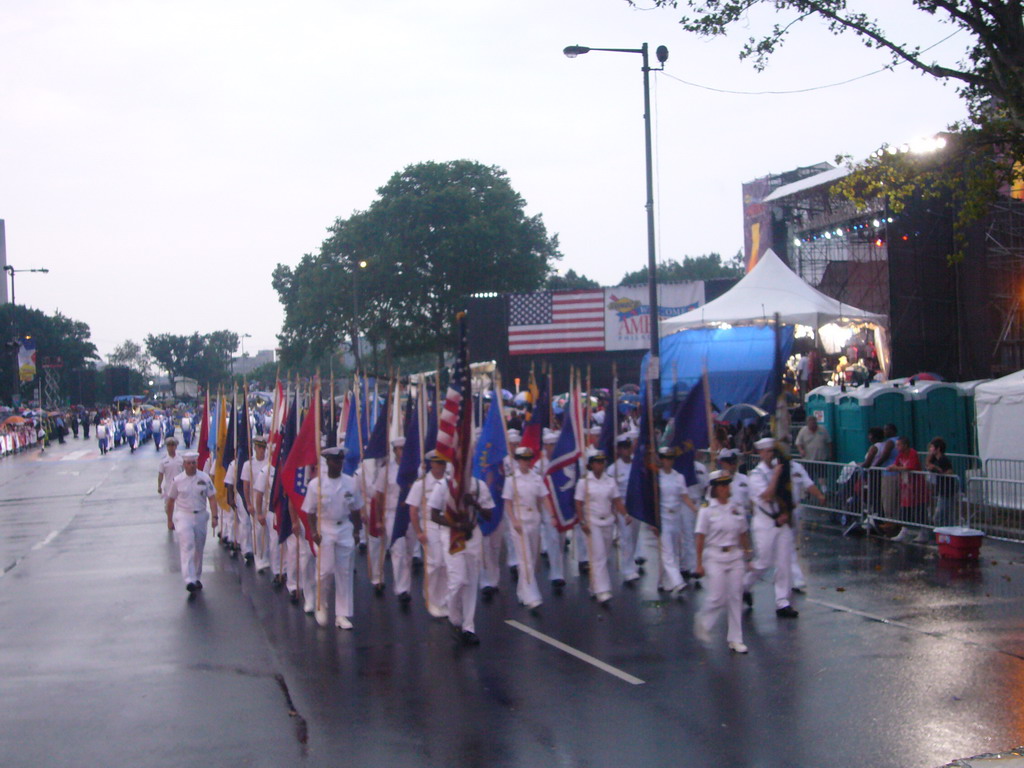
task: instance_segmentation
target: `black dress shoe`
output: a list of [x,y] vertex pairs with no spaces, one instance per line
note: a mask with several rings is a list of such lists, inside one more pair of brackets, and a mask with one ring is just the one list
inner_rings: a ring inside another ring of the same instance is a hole
[[462,640],[463,634],[461,628],[449,622],[449,628],[452,635],[456,640]]
[[480,643],[479,637],[473,632],[469,631],[463,631],[461,637],[463,644],[468,645],[479,645]]
[[557,591],[559,591],[565,587],[566,583],[564,579],[554,579],[551,583],[553,588]]
[[578,570],[581,575],[588,574],[590,570],[590,566],[589,562],[585,561],[579,563],[579,567]]
[[383,595],[385,587],[384,583],[379,583],[374,585],[374,591],[377,596]]
[[406,604],[411,601],[411,596],[409,592],[403,592],[398,595],[398,601],[401,603]]
[[746,590],[743,594],[743,603],[748,607],[752,608],[753,604],[753,600],[752,593]]
[[484,599],[490,601],[497,590],[494,586],[487,586],[482,588],[481,592]]
[[202,590],[203,588],[202,582],[197,579],[195,583],[195,588],[198,590]]
[[798,611],[791,606],[785,606],[785,607],[777,609],[776,612],[777,617],[782,618],[797,618],[799,615]]
[[289,591],[289,596],[290,602],[294,604],[298,603],[299,598],[297,590]]
[[645,558],[641,556],[637,556],[639,557],[635,557],[634,562],[638,565],[642,565],[646,563],[646,558]]
[[514,566],[510,566],[510,571],[511,577],[514,582],[518,582],[519,575],[518,566],[512,565]]
[[192,582],[190,582],[186,584],[186,590],[190,593],[194,593],[197,589],[196,584]]
[[251,566],[254,562],[254,553],[247,553],[244,557],[246,565]]

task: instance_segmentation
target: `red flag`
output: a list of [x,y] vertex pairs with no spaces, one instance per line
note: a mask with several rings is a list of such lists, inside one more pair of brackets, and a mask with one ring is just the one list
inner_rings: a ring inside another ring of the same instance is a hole
[[316,441],[319,414],[317,404],[319,396],[319,388],[317,388],[313,399],[314,407],[307,412],[295,441],[288,455],[282,470],[283,487],[304,526],[307,538],[312,545],[312,531],[306,514],[301,508],[305,498],[307,486],[312,474],[312,468],[319,467],[319,447]]
[[[451,521],[457,519],[463,511],[463,495],[468,489],[471,467],[469,459],[472,425],[472,397],[465,313],[461,312],[456,316],[459,338],[459,348],[451,374],[446,398],[440,418],[436,450],[452,464],[452,475],[448,482],[449,497],[447,503],[446,514]],[[466,533],[456,528],[451,528],[449,553],[455,554],[466,548]]]
[[206,462],[210,454],[208,443],[209,437],[209,414],[210,410],[209,395],[209,391],[207,388],[203,415],[198,440],[198,466],[201,468],[205,467]]

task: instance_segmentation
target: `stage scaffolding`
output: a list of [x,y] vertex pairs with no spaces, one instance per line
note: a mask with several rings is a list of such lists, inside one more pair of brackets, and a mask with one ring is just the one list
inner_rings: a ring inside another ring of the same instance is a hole
[[993,204],[991,218],[985,233],[985,254],[990,274],[991,305],[998,314],[1000,329],[992,354],[992,375],[1004,375],[1024,368],[1024,307],[1021,302],[1024,291],[1024,202],[1006,197]]

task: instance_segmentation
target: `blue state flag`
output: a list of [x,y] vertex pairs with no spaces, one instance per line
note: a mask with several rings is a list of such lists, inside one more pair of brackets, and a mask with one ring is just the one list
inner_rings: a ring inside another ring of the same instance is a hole
[[581,448],[577,439],[573,416],[578,409],[570,406],[565,412],[565,420],[552,454],[551,460],[547,470],[547,485],[555,501],[556,527],[561,531],[567,530],[577,523],[575,503],[575,490],[579,477]]
[[405,418],[405,444],[396,477],[399,488],[399,496],[396,508],[391,541],[393,542],[405,536],[410,522],[408,507],[405,502],[412,485],[417,479],[421,462],[420,451],[420,433],[416,399],[410,396],[407,402]]
[[508,454],[503,425],[502,405],[499,398],[495,398],[484,420],[473,458],[473,476],[487,485],[495,505],[490,520],[479,519],[479,526],[484,536],[491,535],[500,524],[503,513],[503,503],[502,492],[505,480],[502,470],[503,461]]
[[695,450],[708,447],[708,425],[705,389],[703,379],[698,379],[696,385],[690,390],[685,399],[679,406],[672,420],[672,433],[669,445],[678,449],[680,453],[674,461],[674,469],[683,475],[688,486],[695,485],[698,481],[695,466]]
[[646,400],[648,392],[642,394],[640,427],[627,488],[625,504],[628,514],[636,519],[655,527],[659,527],[656,513],[654,489],[653,484],[656,480],[656,467],[651,467],[649,454],[650,444],[650,430]]

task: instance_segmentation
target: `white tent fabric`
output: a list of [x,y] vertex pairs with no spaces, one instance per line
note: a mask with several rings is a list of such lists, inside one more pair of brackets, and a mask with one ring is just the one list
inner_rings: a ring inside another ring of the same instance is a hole
[[843,304],[812,287],[791,270],[770,248],[748,274],[726,293],[703,306],[660,323],[662,336],[688,329],[726,324],[733,326],[754,325],[773,321],[774,313],[779,313],[782,324],[799,324],[817,328],[829,322],[861,322],[884,326],[887,317]]
[[1024,457],[1024,369],[1004,377],[978,384],[974,391],[979,456],[985,460],[992,458],[1010,458],[1019,459]]

